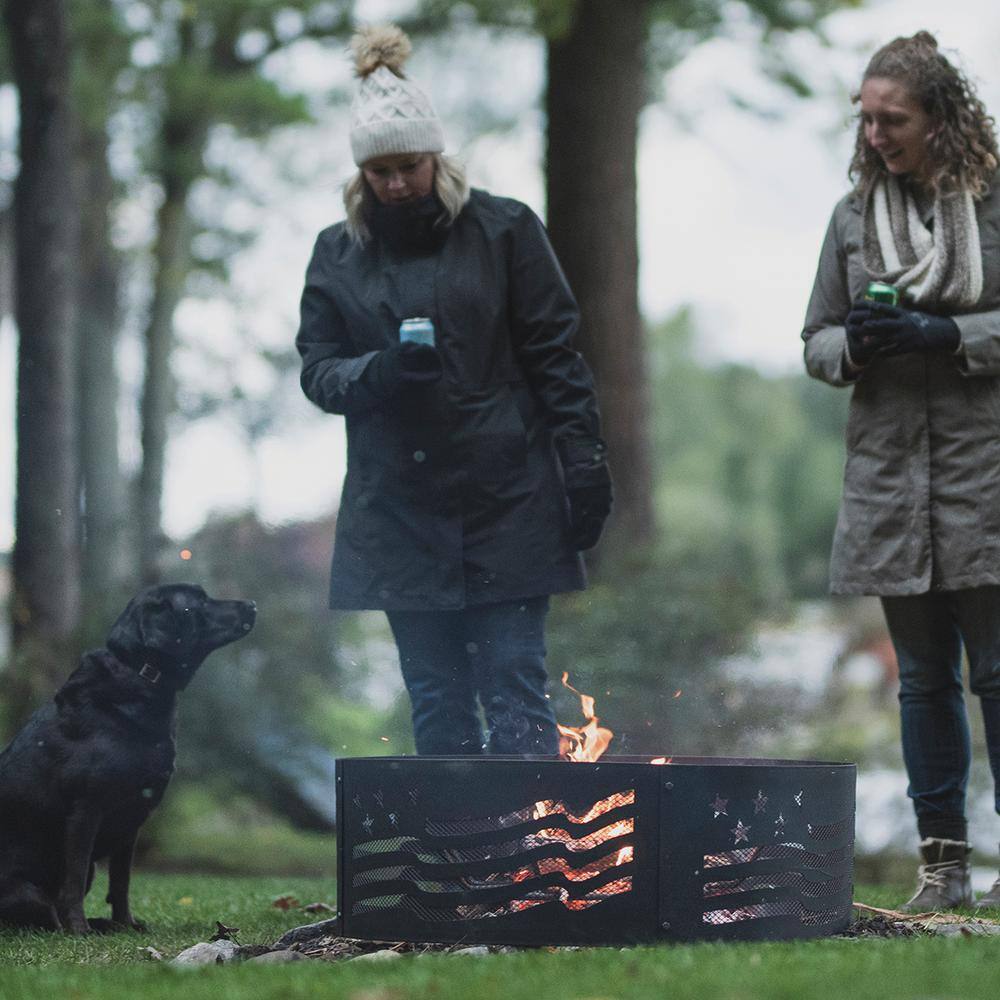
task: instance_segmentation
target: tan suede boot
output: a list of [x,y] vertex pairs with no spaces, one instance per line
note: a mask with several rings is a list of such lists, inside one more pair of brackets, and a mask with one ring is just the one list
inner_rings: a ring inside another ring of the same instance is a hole
[[968,857],[972,849],[968,842],[934,838],[926,838],[919,844],[921,856],[924,862],[919,868],[917,890],[913,897],[899,908],[902,912],[915,913],[945,910],[957,907],[973,905]]

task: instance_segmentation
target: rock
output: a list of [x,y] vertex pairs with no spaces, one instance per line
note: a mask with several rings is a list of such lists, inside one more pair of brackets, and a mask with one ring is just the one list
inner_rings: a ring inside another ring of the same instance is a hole
[[279,964],[297,961],[308,961],[307,957],[300,952],[286,949],[268,952],[246,960],[250,962],[265,964]]
[[171,960],[170,964],[177,966],[196,966],[225,963],[234,959],[239,948],[234,942],[227,940],[218,940],[220,941],[198,943],[183,951]]
[[471,946],[458,949],[449,953],[452,955],[458,955],[476,957],[486,956],[490,954],[489,948],[483,944],[479,946]]
[[295,927],[284,933],[273,945],[274,949],[279,950],[287,949],[293,944],[309,941],[328,936],[336,936],[339,932],[339,921],[336,917],[318,922]]
[[380,962],[396,960],[403,956],[400,952],[388,949],[381,950],[360,955],[348,960],[351,961],[359,961]]

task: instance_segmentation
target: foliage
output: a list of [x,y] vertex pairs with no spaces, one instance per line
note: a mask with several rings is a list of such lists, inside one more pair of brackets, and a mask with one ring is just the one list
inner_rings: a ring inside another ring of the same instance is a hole
[[[806,30],[824,43],[823,20],[838,9],[862,6],[865,0],[740,0],[739,4],[721,0],[651,0],[648,5],[650,13],[649,50],[650,67],[661,73],[675,67],[698,43],[742,29],[748,19],[759,36],[758,46],[761,68],[768,76],[798,96],[810,96],[813,92],[802,67],[790,60],[786,44],[789,34]],[[438,31],[445,25],[456,28],[473,18],[485,25],[540,34],[549,40],[559,40],[570,30],[579,0],[518,0],[514,2],[499,0],[421,0],[413,17],[401,19],[411,30]]]
[[682,310],[652,333],[654,411],[652,415],[655,453],[660,457],[658,500],[666,551],[679,560],[723,567],[753,594],[758,612],[772,611],[776,602],[789,597],[816,597],[826,594],[829,549],[840,494],[843,460],[843,435],[848,397],[803,375],[773,377],[744,365],[705,366],[694,357],[695,329],[689,312]]
[[[618,733],[615,752],[734,753],[758,748],[773,720],[774,691],[733,685],[722,668],[725,658],[744,650],[754,629],[765,618],[778,619],[789,612],[792,600],[825,593],[827,560],[840,486],[845,396],[800,376],[769,377],[743,365],[705,365],[694,356],[695,329],[690,314],[683,310],[652,333],[653,437],[660,465],[656,499],[662,538],[654,551],[606,559],[589,591],[559,599],[554,606],[549,638],[551,675],[569,671],[574,687],[597,696],[598,715]],[[560,720],[572,718],[573,711],[560,694]],[[783,693],[786,720],[795,707],[791,693]]]
[[333,876],[336,869],[335,844],[331,834],[297,830],[257,801],[233,791],[227,775],[217,775],[210,783],[173,782],[163,802],[140,832],[139,865],[160,871],[203,872],[266,876]]

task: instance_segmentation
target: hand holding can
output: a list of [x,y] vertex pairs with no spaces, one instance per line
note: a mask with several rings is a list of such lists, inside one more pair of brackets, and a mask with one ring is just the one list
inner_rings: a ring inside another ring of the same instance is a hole
[[431,346],[435,346],[434,323],[427,317],[414,317],[403,320],[398,331],[401,344],[409,342]]

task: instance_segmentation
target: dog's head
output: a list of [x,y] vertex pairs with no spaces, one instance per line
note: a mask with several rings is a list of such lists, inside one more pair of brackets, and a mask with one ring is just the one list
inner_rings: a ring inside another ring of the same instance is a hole
[[161,674],[174,689],[183,689],[209,653],[244,636],[252,629],[257,614],[254,602],[235,600],[217,600],[210,598],[200,586],[188,584],[169,584],[147,588],[133,598],[111,628],[105,645],[117,658],[132,666],[153,683],[159,683]]

